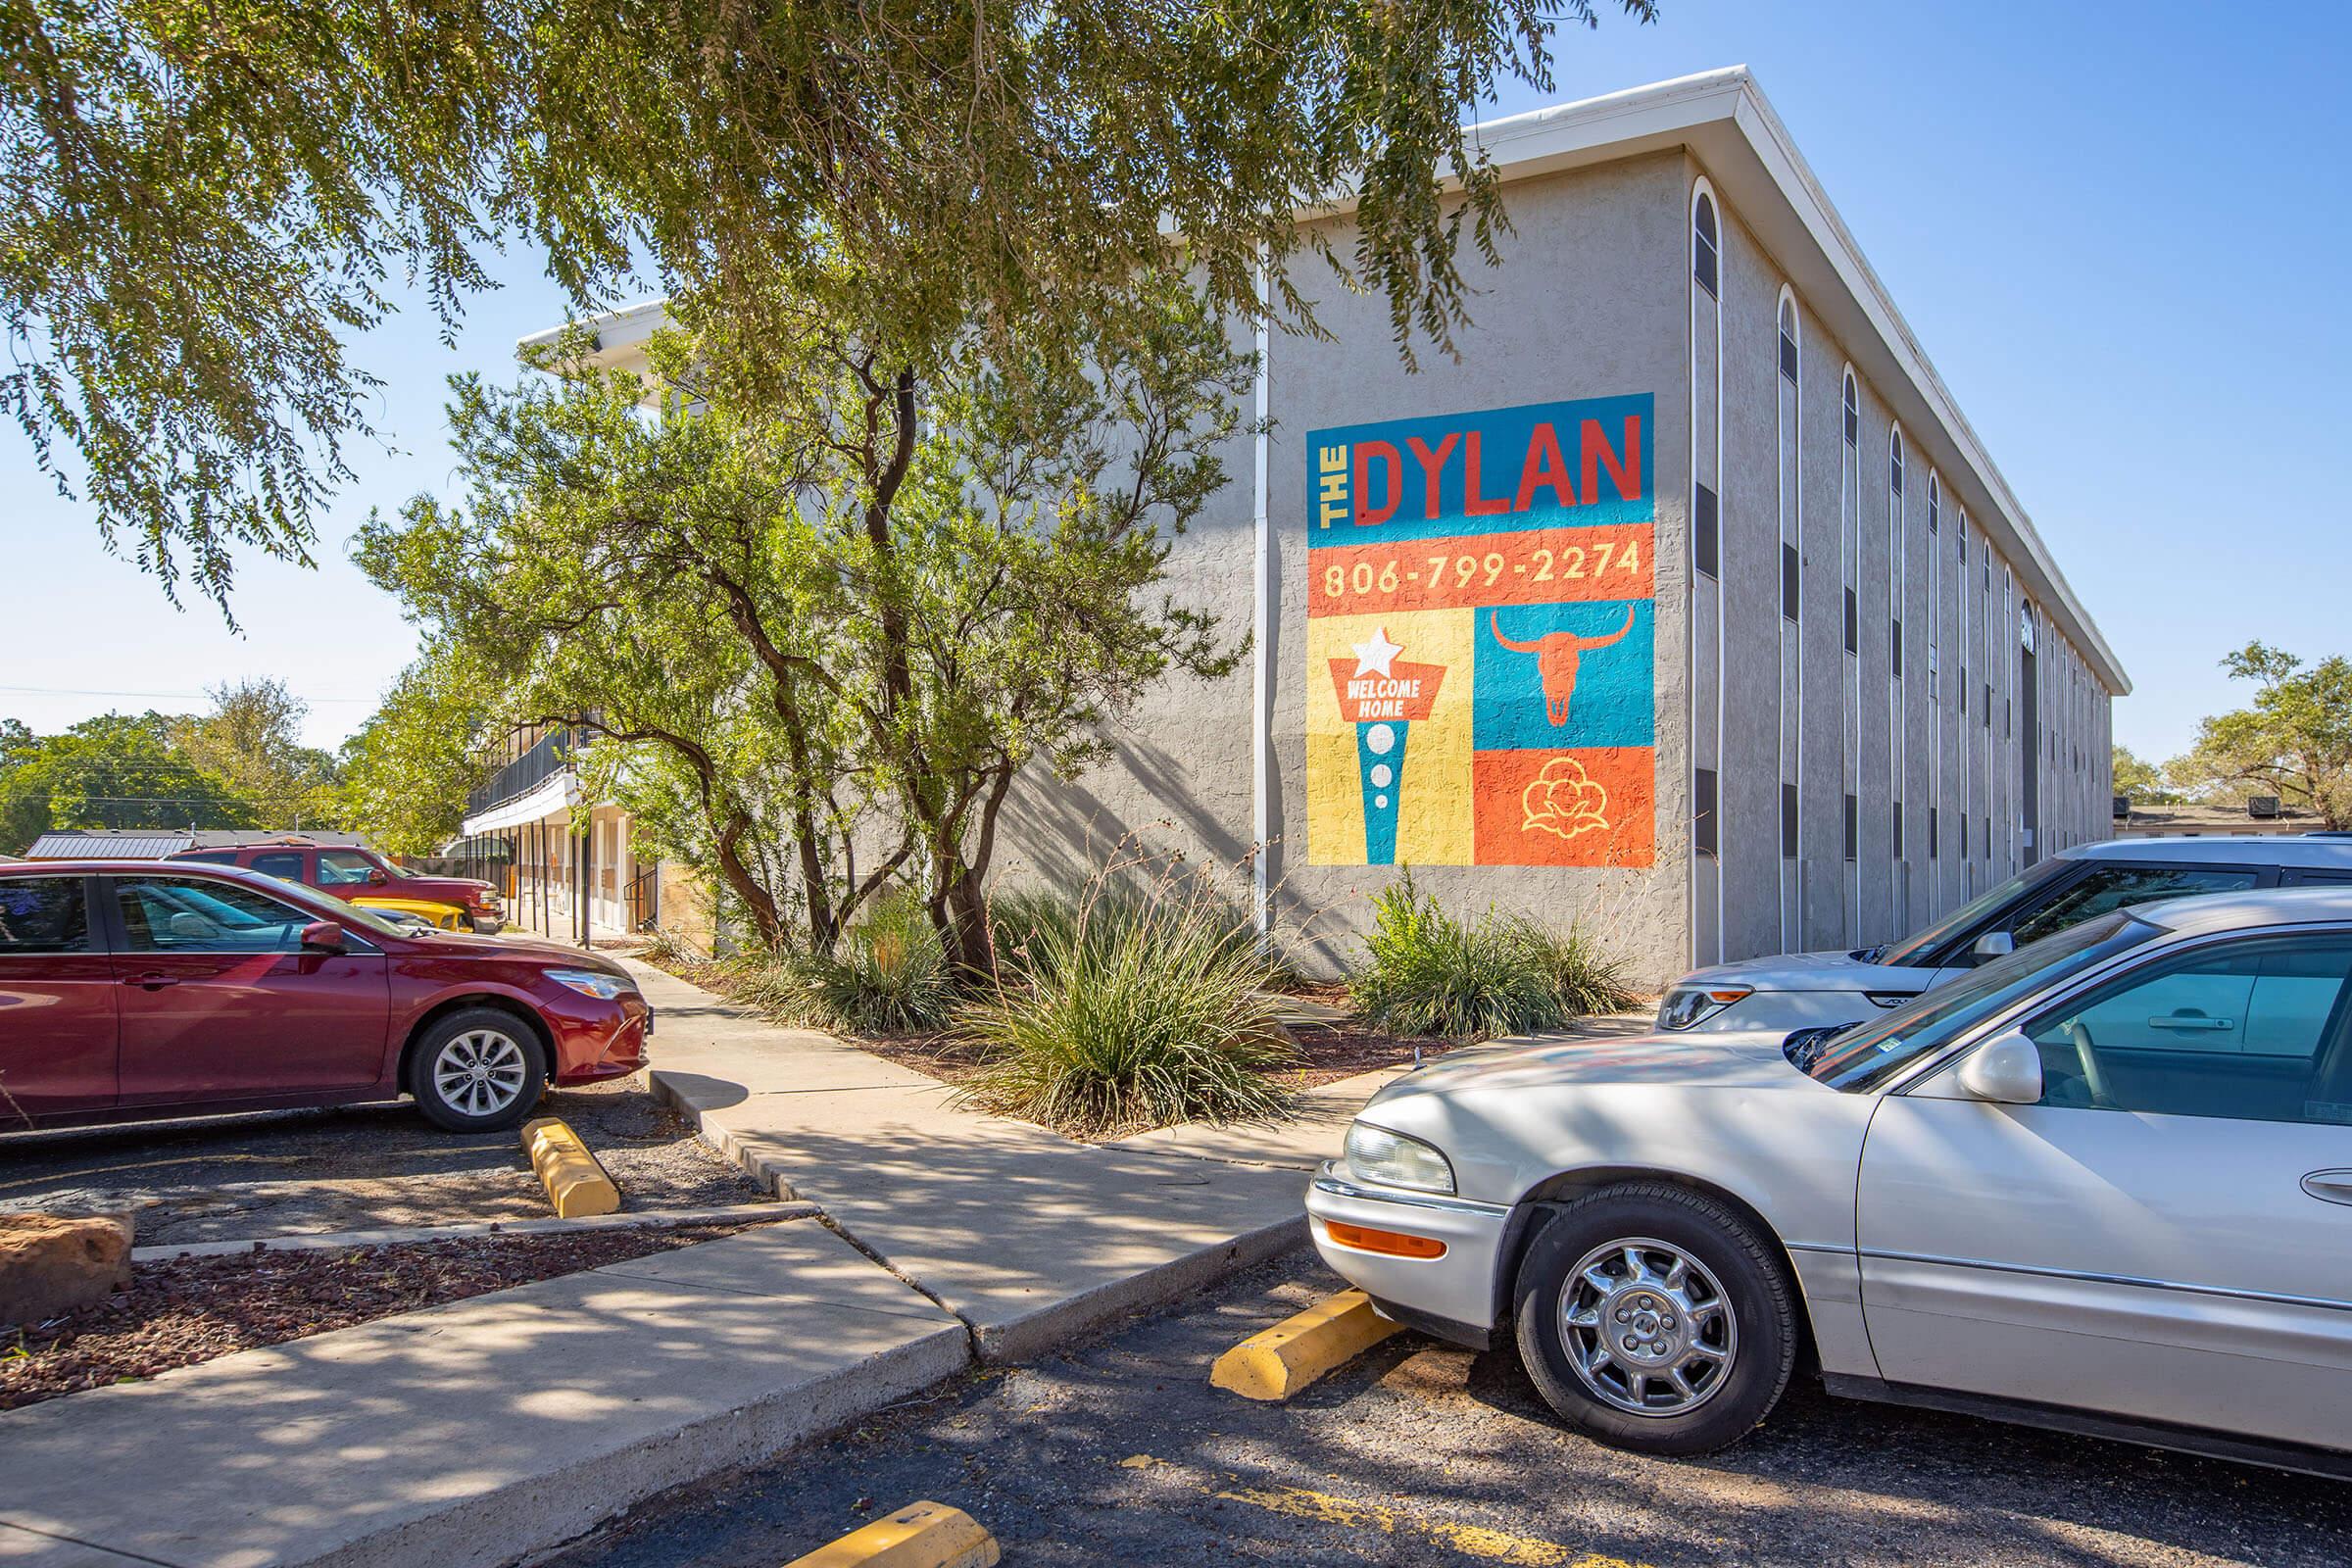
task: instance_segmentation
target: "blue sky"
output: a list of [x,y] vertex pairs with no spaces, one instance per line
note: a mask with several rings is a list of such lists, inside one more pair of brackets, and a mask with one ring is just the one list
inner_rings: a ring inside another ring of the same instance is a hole
[[[2345,446],[2335,383],[2352,351],[2352,319],[2335,288],[2345,246],[2352,11],[2315,3],[2241,10],[2187,4],[1951,7],[1665,0],[1660,24],[1641,29],[1614,18],[1559,39],[1558,98],[1575,98],[1729,64],[1749,65],[2136,684],[2115,712],[2118,739],[2152,757],[2184,749],[2200,715],[2238,701],[2216,662],[2256,636],[2312,657],[2352,650],[2337,589],[2352,570],[2336,470]],[[345,541],[373,506],[391,510],[416,490],[455,491],[441,404],[454,369],[511,376],[513,340],[562,318],[563,302],[526,254],[494,269],[510,286],[474,302],[452,350],[414,313],[366,339],[357,357],[387,381],[375,414],[391,449],[355,448],[359,477],[326,516],[315,573],[249,559],[236,591],[241,638],[202,604],[174,613],[131,563],[104,556],[82,511],[53,496],[13,426],[0,428],[0,484],[21,498],[0,527],[13,565],[0,709],[46,732],[110,708],[200,709],[202,686],[250,674],[281,674],[314,704],[310,738],[330,746],[358,724],[416,648],[415,631],[344,560]],[[1543,101],[1522,88],[1487,113],[1509,113]]]

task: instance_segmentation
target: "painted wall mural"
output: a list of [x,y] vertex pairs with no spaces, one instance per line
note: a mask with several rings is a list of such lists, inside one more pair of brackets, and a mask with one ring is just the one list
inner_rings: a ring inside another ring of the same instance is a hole
[[1646,866],[1654,861],[1654,639],[1652,398],[1647,394],[1520,407],[1310,431],[1307,449],[1307,861],[1318,864]]

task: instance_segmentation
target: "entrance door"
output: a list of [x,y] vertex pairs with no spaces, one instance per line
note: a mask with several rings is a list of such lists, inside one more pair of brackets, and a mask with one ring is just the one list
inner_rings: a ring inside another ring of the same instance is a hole
[[106,878],[117,922],[115,964],[122,1001],[122,1091],[125,1104],[243,1099],[367,1088],[384,1074],[389,1008],[385,958],[373,950],[334,953],[304,949],[300,938],[313,915],[247,886],[159,875]]
[[2352,1035],[2346,1003],[2352,933],[2209,943],[2155,958],[2025,1023],[2043,1059],[2044,1097],[2034,1105],[2000,1105],[1962,1097],[1949,1072],[1880,1106],[1864,1146],[1858,1210],[1865,1319],[1886,1380],[2340,1448],[2352,1447]]

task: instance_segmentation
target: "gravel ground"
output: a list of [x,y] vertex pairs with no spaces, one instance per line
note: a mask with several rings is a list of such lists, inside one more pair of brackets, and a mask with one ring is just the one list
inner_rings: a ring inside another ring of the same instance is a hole
[[[139,1247],[371,1229],[417,1227],[547,1216],[551,1211],[514,1133],[475,1137],[440,1132],[405,1103],[300,1111],[0,1137],[0,1211],[133,1212]],[[540,1110],[566,1120],[606,1164],[631,1212],[757,1202],[769,1196],[695,1137],[688,1123],[633,1078],[550,1094]]]
[[1400,1335],[1285,1405],[1255,1405],[1206,1386],[1213,1355],[1339,1285],[1311,1259],[1294,1258],[1251,1272],[1163,1317],[1143,1320],[1063,1360],[974,1378],[826,1444],[670,1494],[557,1560],[565,1568],[771,1568],[896,1507],[926,1497],[964,1508],[997,1534],[1008,1562],[1092,1568],[1101,1563],[1507,1564],[1536,1568],[1693,1568],[1740,1565],[2132,1568],[2340,1568],[2352,1560],[2352,1486],[1969,1419],[1831,1400],[1800,1383],[1766,1427],[1733,1449],[1699,1460],[1652,1461],[1602,1448],[1552,1425],[1508,1352],[1479,1355]]
[[331,1250],[271,1251],[152,1261],[134,1265],[132,1285],[105,1303],[0,1336],[0,1410],[115,1383],[142,1379],[174,1367],[718,1238],[747,1228],[735,1223],[610,1228],[567,1233],[473,1238]]

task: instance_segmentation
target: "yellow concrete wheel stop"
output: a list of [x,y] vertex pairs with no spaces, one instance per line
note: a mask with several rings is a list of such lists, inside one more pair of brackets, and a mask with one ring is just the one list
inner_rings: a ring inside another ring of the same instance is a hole
[[931,1501],[919,1501],[787,1563],[786,1568],[991,1568],[1000,1561],[1000,1549],[992,1534],[960,1509]]
[[1246,1341],[1219,1356],[1212,1368],[1211,1385],[1257,1400],[1283,1400],[1399,1331],[1400,1325],[1379,1315],[1364,1292],[1352,1290],[1338,1294]]
[[576,1133],[559,1118],[543,1117],[526,1122],[520,1130],[522,1144],[559,1218],[571,1218],[609,1214],[620,1208],[620,1196],[616,1186]]

